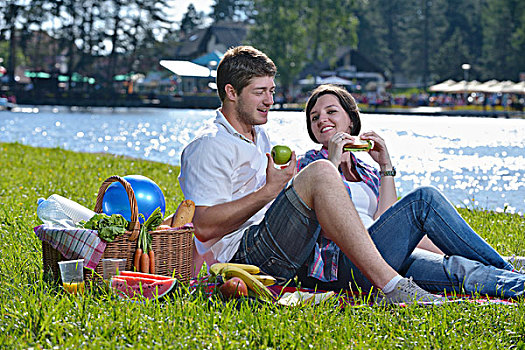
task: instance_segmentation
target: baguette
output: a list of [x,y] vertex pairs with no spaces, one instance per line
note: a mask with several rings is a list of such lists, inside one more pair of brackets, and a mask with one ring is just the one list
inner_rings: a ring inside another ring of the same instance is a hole
[[179,205],[175,213],[172,218],[170,225],[172,227],[180,227],[192,222],[195,211],[195,205],[193,201],[189,200],[183,200]]

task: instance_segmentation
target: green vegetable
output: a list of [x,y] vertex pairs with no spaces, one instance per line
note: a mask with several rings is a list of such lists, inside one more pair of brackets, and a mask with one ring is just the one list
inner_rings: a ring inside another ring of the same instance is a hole
[[[159,206],[141,226],[138,241],[138,248],[142,249],[143,252],[147,254],[151,250],[152,238],[151,234],[148,232],[154,230],[162,223],[163,219],[162,212]],[[141,213],[142,217],[144,217]]]
[[98,236],[102,239],[107,242],[111,242],[118,236],[126,232],[129,223],[122,215],[118,214],[114,214],[110,216],[102,213],[100,214],[95,214],[88,222],[81,221],[76,225],[79,227],[98,231]]

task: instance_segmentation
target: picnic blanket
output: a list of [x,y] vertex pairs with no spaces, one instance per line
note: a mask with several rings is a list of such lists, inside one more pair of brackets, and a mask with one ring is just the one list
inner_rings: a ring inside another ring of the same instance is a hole
[[[328,291],[303,288],[275,285],[267,287],[274,295],[276,304],[282,304],[277,301],[284,296],[289,297],[289,294],[300,292],[301,293],[296,299],[302,299],[309,302],[317,303],[318,298],[312,298],[311,295],[323,294],[322,300],[328,300],[334,298],[340,308],[351,307],[362,307],[375,305],[374,299],[366,294],[361,294],[357,292],[347,291],[343,291],[336,293]],[[440,294],[446,298],[445,303],[474,303],[478,305],[487,305],[491,304],[506,305],[516,305],[515,301],[509,299],[493,298],[478,296],[474,296],[459,294],[448,294],[446,295]],[[216,287],[216,283],[208,283],[208,277],[197,279],[190,280],[190,290],[195,290],[200,289],[206,293],[211,297],[214,293]],[[430,302],[418,302],[419,305],[425,306],[437,304]],[[397,306],[405,307],[409,305],[405,303],[398,303]],[[300,305],[300,302],[292,305]]]
[[34,232],[41,240],[46,242],[59,251],[67,260],[80,259],[84,259],[84,266],[93,269],[97,266],[103,254],[106,247],[106,243],[98,237],[97,231],[93,230],[77,228],[58,228],[50,227],[44,224],[34,228]]

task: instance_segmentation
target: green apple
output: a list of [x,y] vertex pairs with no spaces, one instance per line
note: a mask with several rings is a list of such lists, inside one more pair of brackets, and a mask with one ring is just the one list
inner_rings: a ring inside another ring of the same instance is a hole
[[288,146],[282,145],[277,145],[273,147],[271,151],[271,155],[275,163],[276,164],[280,165],[288,163],[290,161],[292,152],[290,148]]

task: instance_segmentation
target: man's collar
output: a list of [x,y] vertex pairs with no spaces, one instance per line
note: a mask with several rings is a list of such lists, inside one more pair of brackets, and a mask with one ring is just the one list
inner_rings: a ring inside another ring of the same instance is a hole
[[[227,132],[240,138],[250,143],[254,143],[252,141],[241,134],[232,126],[220,110],[220,109],[215,110],[217,114],[216,118],[215,123],[220,124],[225,128]],[[257,125],[253,126],[254,134],[254,139],[257,139],[257,136],[259,132],[259,128]]]

